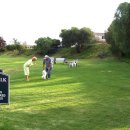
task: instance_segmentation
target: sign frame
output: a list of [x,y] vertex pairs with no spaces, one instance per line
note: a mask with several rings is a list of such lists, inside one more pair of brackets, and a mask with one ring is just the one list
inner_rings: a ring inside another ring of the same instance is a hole
[[[8,92],[6,92],[6,95],[9,97],[5,100],[8,100],[5,102],[1,102],[0,100],[0,105],[7,105],[5,104],[9,105],[10,103],[10,76],[4,73],[3,72],[0,68],[0,75],[2,75],[8,77],[8,79],[7,88],[6,88]],[[3,86],[0,86],[0,90],[1,92],[1,87]]]

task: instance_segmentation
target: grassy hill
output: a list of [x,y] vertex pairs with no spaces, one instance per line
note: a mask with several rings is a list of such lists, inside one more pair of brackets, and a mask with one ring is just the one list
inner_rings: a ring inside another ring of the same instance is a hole
[[57,53],[52,56],[57,57],[63,57],[72,59],[74,58],[83,59],[90,58],[94,58],[102,56],[107,57],[107,56],[111,56],[110,46],[109,44],[97,43],[95,44],[89,45],[87,48],[80,53],[78,53],[76,52],[76,48],[64,48],[60,49]]
[[[49,55],[54,57],[56,58],[57,57],[63,57],[69,59],[75,59],[73,58],[80,59],[93,58],[102,57],[102,56],[106,57],[111,56],[110,46],[109,44],[97,43],[96,44],[92,44],[88,46],[86,46],[88,47],[80,52],[82,53],[77,53],[76,50],[76,48],[62,48],[58,50],[55,54]],[[23,54],[19,54],[19,53],[16,49],[15,51],[5,52],[0,53],[1,56],[7,56],[5,55],[12,56],[32,57],[30,56],[34,55],[34,51],[30,50],[28,50]],[[42,57],[38,55],[36,55],[39,57]]]

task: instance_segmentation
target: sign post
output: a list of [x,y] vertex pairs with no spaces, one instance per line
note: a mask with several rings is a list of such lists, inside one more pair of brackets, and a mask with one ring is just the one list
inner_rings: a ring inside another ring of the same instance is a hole
[[9,104],[10,97],[9,92],[9,87],[10,83],[9,80],[9,76],[3,73],[3,72],[0,68],[0,104]]

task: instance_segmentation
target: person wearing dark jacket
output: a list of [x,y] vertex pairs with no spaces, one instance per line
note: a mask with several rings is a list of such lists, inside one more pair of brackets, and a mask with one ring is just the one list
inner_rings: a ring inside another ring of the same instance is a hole
[[45,55],[43,59],[43,71],[44,69],[47,73],[47,77],[45,78],[50,79],[51,77],[52,65],[51,58],[47,55]]

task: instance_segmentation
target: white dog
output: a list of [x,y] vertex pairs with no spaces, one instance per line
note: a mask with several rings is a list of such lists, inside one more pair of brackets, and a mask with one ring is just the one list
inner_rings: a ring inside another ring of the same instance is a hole
[[73,60],[75,61],[70,62],[69,65],[70,68],[77,67],[77,64],[78,60]]
[[42,79],[46,79],[47,73],[44,69],[42,72]]

